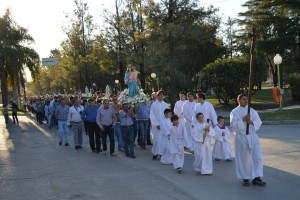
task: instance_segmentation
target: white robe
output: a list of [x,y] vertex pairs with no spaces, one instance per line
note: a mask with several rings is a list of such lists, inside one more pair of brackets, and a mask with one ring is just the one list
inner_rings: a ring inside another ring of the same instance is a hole
[[178,127],[174,126],[173,125],[170,131],[170,153],[172,154],[172,158],[173,164],[174,169],[181,168],[183,167],[184,161],[184,147],[190,148],[190,145],[189,140],[187,136],[186,130],[183,125],[179,123]]
[[[230,135],[230,131],[226,126],[225,129],[221,129],[220,125],[216,125],[214,129],[215,133],[215,141],[213,153],[213,157],[217,159],[220,159],[224,160],[233,158],[232,153],[230,146],[229,141],[228,142]],[[222,136],[222,133],[224,133],[224,136]]]
[[250,134],[246,135],[246,123],[242,118],[247,115],[248,106],[244,107],[239,106],[232,110],[230,117],[230,124],[235,133],[235,159],[237,178],[240,179],[252,179],[256,177],[263,177],[263,162],[261,148],[259,139],[256,132],[260,127],[262,123],[260,118],[258,114],[255,110],[251,108],[250,113],[250,118],[253,122],[254,125],[249,125],[249,133]]
[[213,170],[212,156],[211,147],[211,140],[215,135],[214,129],[210,127],[210,130],[206,136],[203,145],[203,136],[206,123],[200,124],[202,123],[197,122],[195,125],[193,132],[194,148],[194,154],[195,158],[193,166],[194,166],[194,170],[201,173],[202,174],[212,174]]
[[164,110],[168,108],[169,108],[167,104],[164,101],[160,102],[157,99],[156,101],[152,103],[150,110],[151,131],[151,133],[153,141],[152,151],[153,155],[162,155],[163,146],[162,145],[162,135],[161,130],[159,130],[158,131],[157,126],[161,124],[162,119],[164,119]]
[[172,124],[171,120],[168,118],[164,118],[161,123],[162,142],[163,148],[162,155],[160,161],[163,164],[172,164],[172,157],[170,151],[170,141],[168,137],[169,137],[170,133],[170,131],[173,125]]
[[206,101],[204,101],[203,104],[199,103],[196,104],[194,110],[193,120],[193,124],[196,124],[197,121],[196,116],[200,112],[204,114],[205,122],[206,122],[208,118],[210,122],[208,123],[211,125],[217,125],[217,115],[215,110],[213,106],[210,102]]
[[179,117],[179,121],[180,123],[184,123],[185,122],[184,119],[183,107],[187,102],[187,100],[182,101],[180,100],[176,102],[174,108],[174,114],[178,116]]
[[187,133],[187,135],[190,141],[191,146],[191,150],[193,151],[193,147],[192,130],[192,122],[194,113],[194,109],[196,104],[196,102],[189,102],[189,101],[183,105],[183,113],[185,121],[185,125]]

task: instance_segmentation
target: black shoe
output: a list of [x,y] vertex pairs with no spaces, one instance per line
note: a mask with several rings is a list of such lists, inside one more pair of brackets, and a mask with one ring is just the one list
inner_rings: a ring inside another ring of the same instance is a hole
[[65,143],[65,146],[71,146],[67,143]]
[[215,161],[220,161],[220,159],[216,158],[215,157]]
[[135,159],[137,157],[134,155],[128,157],[131,157],[129,158]]
[[253,185],[264,186],[267,184],[259,178],[261,177],[256,177],[258,178],[253,179],[252,183]]
[[60,147],[62,144],[62,142],[59,142]]
[[117,155],[113,153],[111,153],[110,156],[115,157],[117,157]]
[[182,172],[182,168],[178,168],[176,169],[177,173],[181,174]]
[[93,148],[92,151],[94,154],[96,152]]
[[152,159],[155,160],[157,159],[157,156],[155,155],[153,155]]
[[249,180],[248,179],[244,179],[243,182],[243,186],[249,186]]
[[82,149],[82,146],[78,146],[79,149]]
[[80,148],[77,146],[75,146],[75,149],[78,150]]
[[233,160],[229,159],[226,159],[227,162],[231,162]]
[[149,143],[146,144],[148,145],[153,145],[151,142]]

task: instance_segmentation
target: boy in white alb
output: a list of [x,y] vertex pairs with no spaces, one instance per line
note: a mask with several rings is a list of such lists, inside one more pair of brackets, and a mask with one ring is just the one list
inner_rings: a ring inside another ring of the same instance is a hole
[[225,160],[228,162],[230,162],[232,157],[232,152],[230,147],[229,140],[228,142],[230,135],[230,131],[225,125],[224,121],[224,117],[220,116],[218,116],[218,123],[215,127],[214,129],[215,133],[215,143],[213,153],[213,157],[216,161]]
[[211,138],[213,138],[215,134],[214,130],[209,126],[208,122],[205,121],[205,117],[202,113],[198,113],[196,116],[197,121],[194,127],[192,134],[194,142],[194,156],[195,154],[194,167],[195,170],[203,175],[211,175],[213,171],[212,155],[211,150]]
[[183,124],[181,123],[179,123],[179,119],[177,115],[173,115],[171,118],[173,125],[170,131],[170,151],[172,156],[172,160],[174,169],[176,169],[177,173],[181,173],[182,171],[183,166],[184,162],[184,147],[190,148],[191,144],[190,146],[189,140],[187,136],[186,130]]
[[172,164],[172,157],[170,151],[170,131],[172,127],[172,124],[171,119],[172,113],[171,109],[165,109],[164,113],[165,117],[161,122],[161,126],[162,142],[163,148],[162,155],[160,161],[163,164]]

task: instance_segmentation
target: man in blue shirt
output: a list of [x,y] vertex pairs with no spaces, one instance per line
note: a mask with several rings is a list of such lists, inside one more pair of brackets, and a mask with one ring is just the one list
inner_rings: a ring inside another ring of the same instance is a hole
[[89,136],[89,141],[92,152],[98,152],[96,153],[102,152],[101,148],[100,135],[100,131],[99,127],[96,122],[97,112],[99,107],[97,106],[99,105],[95,105],[95,100],[92,98],[91,97],[88,101],[89,105],[85,107],[82,113],[82,120],[86,123],[87,129]]
[[134,133],[133,122],[132,118],[134,115],[134,113],[132,108],[128,109],[128,105],[127,104],[123,104],[122,106],[122,110],[119,111],[120,123],[121,127],[121,131],[124,143],[124,148],[126,156],[134,159],[136,156],[134,154]]

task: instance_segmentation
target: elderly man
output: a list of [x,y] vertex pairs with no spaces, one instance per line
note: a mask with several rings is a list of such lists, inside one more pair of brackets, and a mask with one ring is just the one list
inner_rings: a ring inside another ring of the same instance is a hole
[[107,99],[103,100],[103,105],[99,108],[97,113],[97,117],[96,121],[101,130],[102,136],[103,149],[104,155],[106,155],[107,147],[107,143],[106,141],[108,135],[110,142],[110,156],[117,156],[114,152],[115,147],[114,134],[114,128],[116,124],[117,121],[115,113],[113,108],[111,107],[110,106],[109,101],[110,100]]
[[[252,183],[255,185],[263,186],[267,184],[260,179],[263,175],[263,162],[260,142],[258,137],[256,133],[260,127],[262,123],[260,118],[258,114],[254,109],[250,108],[250,116],[248,113],[248,97],[244,94],[240,94],[237,99],[239,104],[235,109],[233,109],[230,115],[230,124],[235,133],[235,152],[236,156],[235,159],[237,178],[239,179],[243,179],[243,185],[248,187],[249,183],[249,179],[253,179]],[[249,127],[248,135],[246,129],[248,123]]]
[[81,117],[82,113],[84,109],[83,106],[80,105],[80,100],[76,99],[75,99],[72,107],[70,107],[68,117],[67,123],[70,128],[72,128],[74,135],[74,141],[75,149],[77,150],[81,148],[82,148],[83,138],[82,134],[83,124]]

